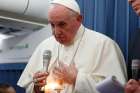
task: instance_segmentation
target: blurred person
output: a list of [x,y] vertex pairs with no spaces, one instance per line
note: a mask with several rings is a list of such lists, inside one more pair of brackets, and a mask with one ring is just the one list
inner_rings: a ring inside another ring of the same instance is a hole
[[[40,88],[46,84],[45,80],[50,81],[54,78],[57,79],[62,79],[63,81],[64,89],[60,92],[63,93],[97,93],[99,92],[95,89],[95,85],[99,82],[110,76],[115,76],[120,82],[124,84],[126,81],[127,76],[126,73],[126,67],[123,55],[118,45],[112,40],[108,37],[102,34],[84,27],[82,24],[83,17],[80,13],[80,9],[76,1],[74,0],[53,0],[51,3],[48,13],[48,22],[51,24],[53,36],[43,41],[37,48],[33,54],[19,80],[18,83],[19,86],[26,88],[26,93],[41,93]],[[45,72],[41,71],[43,68],[43,58],[42,56],[45,50],[51,50],[52,56],[51,58],[48,72]],[[30,82],[33,80],[35,82]]]
[[132,6],[132,7],[139,16],[140,16],[140,0],[128,0],[129,2]]
[[5,83],[0,83],[0,93],[16,93],[15,89],[10,85]]
[[[140,80],[130,79],[125,86],[125,93],[140,93]],[[140,33],[138,30],[136,36],[135,41],[137,41],[133,46],[133,57],[134,55],[133,59],[139,59],[140,57],[139,53],[140,51],[139,52],[140,46],[140,36],[139,38]],[[136,13],[136,14],[140,16],[140,0],[128,0],[128,1],[132,6],[132,7]]]

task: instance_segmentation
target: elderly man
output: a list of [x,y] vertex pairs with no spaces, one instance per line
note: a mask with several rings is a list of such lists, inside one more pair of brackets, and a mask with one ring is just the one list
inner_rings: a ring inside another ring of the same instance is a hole
[[[125,93],[140,93],[140,79],[139,81],[133,80],[135,79],[130,79],[127,83],[125,87]],[[140,16],[140,0],[128,0],[129,2],[132,6],[132,7],[139,16]],[[137,45],[135,45],[136,47],[134,48],[138,49],[139,47],[139,43],[138,45],[139,40],[139,36],[137,39],[138,39]],[[137,58],[139,56],[138,53],[139,55],[138,51],[139,50],[135,51],[137,54]],[[139,32],[138,33],[139,35]]]
[[[126,69],[124,59],[122,54],[121,51],[116,43],[112,40],[106,36],[97,32],[91,30],[87,28],[82,25],[82,16],[81,16],[79,7],[76,1],[74,0],[53,0],[49,9],[48,16],[48,20],[51,25],[53,34],[53,36],[47,39],[40,44],[32,56],[30,60],[20,78],[18,82],[18,85],[26,88],[26,92],[29,93],[33,93],[34,91],[37,93],[41,93],[40,90],[45,84],[49,87],[50,82],[55,82],[59,81],[63,87],[62,88],[61,93],[98,93],[95,88],[96,83],[97,83],[110,76],[116,76],[119,81],[124,84],[126,81],[127,76],[126,75]],[[52,54],[50,61],[48,72],[42,72],[43,66],[43,60],[42,56],[45,50],[50,50]],[[54,93],[54,91],[47,90],[50,91],[45,93]],[[32,82],[32,78],[34,81],[36,82]]]

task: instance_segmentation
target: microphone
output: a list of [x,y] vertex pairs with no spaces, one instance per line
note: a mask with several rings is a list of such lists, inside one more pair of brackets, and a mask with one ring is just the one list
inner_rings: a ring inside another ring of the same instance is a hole
[[133,58],[131,67],[132,71],[132,79],[139,80],[140,78],[140,60],[138,59],[134,59]]
[[43,71],[47,71],[48,73],[48,67],[50,63],[51,55],[51,51],[49,50],[45,50],[43,54]]

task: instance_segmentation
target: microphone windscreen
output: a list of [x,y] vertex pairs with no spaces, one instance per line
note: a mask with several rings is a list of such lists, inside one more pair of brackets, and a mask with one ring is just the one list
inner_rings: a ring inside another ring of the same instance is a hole
[[43,54],[43,69],[44,71],[48,71],[48,67],[50,63],[51,55],[51,51],[49,50],[45,50]]
[[45,50],[43,54],[43,59],[50,59],[51,57],[51,51],[49,50]]

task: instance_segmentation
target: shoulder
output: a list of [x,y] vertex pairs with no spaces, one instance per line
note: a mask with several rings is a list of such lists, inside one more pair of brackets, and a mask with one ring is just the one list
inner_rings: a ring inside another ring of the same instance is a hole
[[87,31],[85,36],[87,37],[84,37],[88,39],[86,39],[86,43],[89,43],[86,45],[89,45],[95,49],[97,50],[97,49],[103,52],[104,50],[104,53],[112,54],[116,55],[115,54],[121,58],[122,58],[122,61],[124,61],[122,52],[118,44],[113,40],[109,37],[101,33],[88,29],[85,31]]
[[91,41],[91,43],[92,41],[94,45],[96,43],[99,44],[116,44],[116,42],[109,37],[101,33],[97,32],[93,30],[88,29],[86,28],[85,34],[85,38]]
[[52,45],[52,44],[56,43],[56,41],[54,37],[55,36],[52,36],[44,40],[40,43],[38,47],[42,47],[47,45],[48,46]]
[[39,51],[37,52],[47,50],[52,50],[53,48],[57,43],[57,42],[54,37],[55,36],[52,36],[48,38],[43,41],[39,44],[35,50],[36,52]]

